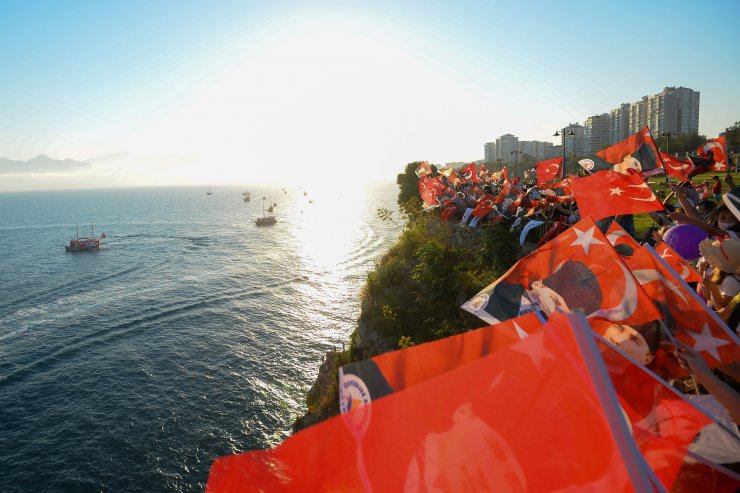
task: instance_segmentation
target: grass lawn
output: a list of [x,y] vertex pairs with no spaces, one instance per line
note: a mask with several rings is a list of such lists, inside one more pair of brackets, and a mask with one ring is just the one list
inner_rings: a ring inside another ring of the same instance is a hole
[[[647,230],[651,227],[656,226],[656,223],[652,220],[648,214],[638,214],[634,216],[635,229],[638,241],[642,241]],[[665,180],[665,177],[661,176],[647,180],[658,197],[661,201],[669,192],[668,185]],[[716,172],[698,175],[692,178],[692,183],[697,184],[701,183],[705,180],[709,182],[711,187],[713,176],[718,176],[723,180],[725,174]],[[733,176],[736,184],[740,184],[740,173],[734,173]],[[722,181],[722,190],[723,194],[729,192],[727,184]],[[675,178],[669,177],[670,183],[674,184],[678,182]],[[670,203],[678,205],[677,200],[673,199]]]

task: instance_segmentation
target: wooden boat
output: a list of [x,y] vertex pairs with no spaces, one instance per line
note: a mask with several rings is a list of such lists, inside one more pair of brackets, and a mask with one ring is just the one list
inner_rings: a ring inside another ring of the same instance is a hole
[[93,251],[99,250],[102,239],[106,237],[105,232],[98,238],[94,237],[94,222],[91,225],[91,237],[79,237],[79,229],[77,226],[77,234],[75,239],[70,240],[69,245],[65,245],[65,251],[70,252]]

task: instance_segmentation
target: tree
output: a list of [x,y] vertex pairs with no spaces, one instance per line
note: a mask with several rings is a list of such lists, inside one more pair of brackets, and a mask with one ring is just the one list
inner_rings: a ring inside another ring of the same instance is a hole
[[419,187],[418,185],[419,179],[415,173],[421,162],[417,161],[416,162],[408,163],[405,168],[404,172],[397,175],[397,185],[399,186],[398,203],[402,204],[406,202],[411,198],[419,195]]
[[726,129],[724,133],[725,135],[726,142],[728,153],[737,153],[740,149],[740,121],[738,121]]

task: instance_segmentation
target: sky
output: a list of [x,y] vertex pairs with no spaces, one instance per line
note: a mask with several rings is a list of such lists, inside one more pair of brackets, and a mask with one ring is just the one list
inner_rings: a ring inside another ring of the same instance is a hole
[[739,45],[740,2],[636,1],[498,2],[378,1],[99,1],[35,2],[6,0],[0,3],[0,157],[25,161],[40,154],[89,162],[91,167],[57,175],[0,175],[0,191],[74,187],[266,183],[296,185],[326,179],[392,181],[408,162],[423,160],[438,163],[481,160],[484,144],[507,132],[524,139],[558,141],[553,131],[674,85],[701,91],[699,132],[712,137],[740,119],[740,64],[733,61]]

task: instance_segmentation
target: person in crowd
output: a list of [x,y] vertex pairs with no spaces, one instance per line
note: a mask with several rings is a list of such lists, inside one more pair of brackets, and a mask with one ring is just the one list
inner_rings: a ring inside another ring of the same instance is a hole
[[[706,239],[699,244],[699,250],[704,260],[699,266],[699,272],[705,280],[701,284],[701,293],[710,303],[715,310],[720,311],[726,307],[740,291],[740,241],[732,238],[724,240],[716,240]],[[711,276],[707,276],[707,271],[711,268]]]
[[713,175],[712,193],[715,200],[721,199],[722,191],[722,184],[719,177],[715,175],[714,177]]

